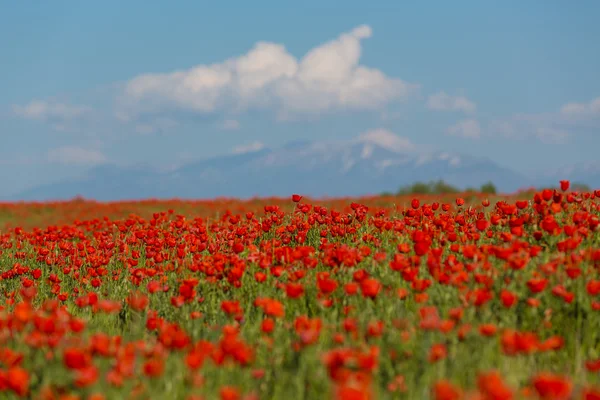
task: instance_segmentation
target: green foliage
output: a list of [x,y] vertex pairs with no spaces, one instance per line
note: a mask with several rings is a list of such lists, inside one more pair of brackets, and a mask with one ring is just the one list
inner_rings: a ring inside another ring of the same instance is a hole
[[433,191],[432,189],[433,194],[448,194],[459,193],[460,189],[457,188],[449,184],[448,184],[441,180],[439,180],[433,184]]
[[484,184],[480,187],[480,192],[486,194],[496,194],[497,192],[497,190],[494,184],[491,181]]
[[472,187],[467,187],[464,191],[441,180],[438,180],[436,181],[430,181],[429,183],[421,182],[416,182],[411,185],[403,187],[397,192],[397,195],[433,195],[454,194],[462,192],[473,193],[480,192],[486,194],[496,194],[497,190],[495,186],[492,182],[488,182],[482,185],[479,190]]
[[[287,228],[300,218],[294,204],[281,214],[268,212],[264,203],[190,202],[190,211],[211,213],[205,218],[165,212],[146,218],[136,217],[144,207],[169,208],[168,203],[138,203],[136,215],[120,218],[128,209],[110,205],[113,215],[100,223],[96,215],[105,213],[106,206],[96,202],[83,213],[81,204],[53,205],[53,214],[76,215],[88,222],[62,223],[59,230],[40,223],[37,230],[0,232],[0,278],[1,399],[14,399],[18,388],[24,398],[92,398],[95,393],[107,398],[187,399],[196,394],[202,398],[323,399],[340,392],[340,382],[367,383],[361,392],[378,399],[428,399],[442,381],[448,393],[476,390],[490,370],[502,378],[492,381],[505,398],[515,398],[531,382],[559,381],[548,373],[563,377],[575,400],[586,387],[600,387],[600,375],[593,370],[600,353],[597,271],[594,255],[599,242],[597,199],[571,204],[549,219],[528,201],[520,214],[532,216],[522,220],[520,235],[506,243],[515,226],[508,223],[489,224],[495,211],[484,211],[480,196],[469,194],[463,207],[399,214],[397,206],[371,207],[377,199],[368,200],[369,213],[356,213],[348,228],[339,229],[350,199],[334,202],[327,214],[340,216],[323,219],[323,223],[297,224],[293,233]],[[565,279],[564,268],[553,272],[554,260],[563,260],[566,242],[592,257],[569,257],[569,268],[580,272],[576,279]],[[458,190],[440,181],[406,188],[428,193]],[[232,222],[230,209],[257,214]],[[190,242],[221,245],[218,249],[190,249]],[[573,224],[577,241],[572,243],[566,226]],[[235,241],[256,244],[235,251]],[[32,216],[38,204],[16,215]],[[419,203],[443,202],[441,195]],[[314,208],[306,218],[324,216]],[[474,225],[483,235],[468,234]],[[453,230],[461,242],[448,240]],[[241,311],[227,311],[233,302]],[[267,219],[276,225],[263,229]],[[236,396],[223,396],[224,388]],[[516,204],[507,195],[506,204]]]
[[582,183],[578,183],[576,182],[571,184],[570,191],[585,192],[591,192],[592,190],[590,186],[586,184]]
[[420,182],[417,182],[413,184],[413,185],[406,188],[400,189],[399,194],[430,194],[431,192],[431,188],[428,184]]
[[421,182],[417,182],[409,186],[401,188],[397,193],[399,195],[415,195],[436,194],[434,195],[443,194],[447,194],[458,193],[461,191],[459,189],[451,185],[446,183],[442,180],[432,181],[428,183]]
[[[579,193],[588,192],[593,192],[592,188],[588,185],[583,183],[573,182],[572,182],[569,187],[568,191],[573,192],[581,192]],[[551,186],[546,186],[535,188],[536,191],[541,191],[546,189],[562,191],[561,190],[559,185],[553,185]]]

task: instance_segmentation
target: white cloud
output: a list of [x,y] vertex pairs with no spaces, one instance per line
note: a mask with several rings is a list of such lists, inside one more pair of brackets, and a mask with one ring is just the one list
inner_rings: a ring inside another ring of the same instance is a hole
[[35,100],[24,106],[14,105],[13,108],[13,113],[22,118],[46,121],[50,120],[67,121],[75,119],[89,113],[92,108],[85,106],[70,105],[62,103],[43,101]]
[[238,130],[240,127],[240,122],[234,119],[226,119],[219,124],[219,128],[223,130]]
[[65,146],[49,150],[47,154],[47,158],[48,162],[58,164],[69,165],[90,166],[103,164],[107,162],[107,160],[103,153],[96,150],[90,150],[75,146]]
[[472,113],[476,111],[476,104],[463,96],[451,96],[442,91],[429,96],[427,103],[427,107],[432,110],[455,111],[461,111],[467,113]]
[[560,111],[562,115],[569,117],[577,117],[596,116],[600,116],[600,97],[598,97],[587,103],[569,103],[563,106]]
[[567,116],[585,114],[587,111],[587,105],[579,103],[568,103],[561,108],[561,113],[564,115],[569,115]]
[[[363,133],[356,139],[356,142],[363,143],[370,145],[376,145],[398,153],[415,150],[415,145],[407,138],[399,136],[388,130],[384,129],[374,129]],[[368,147],[365,147],[365,151],[363,157],[369,153]]]
[[599,128],[600,116],[600,96],[586,103],[571,102],[562,106],[558,111],[534,114],[516,114],[502,120],[491,121],[488,131],[492,134],[514,139],[521,139],[533,137],[547,144],[565,144],[571,136],[584,132],[594,132]]
[[481,134],[481,130],[479,122],[473,119],[466,119],[458,122],[454,125],[448,128],[447,133],[451,135],[466,138],[472,139],[476,139],[480,138]]
[[535,138],[544,143],[549,144],[554,144],[563,143],[568,139],[569,131],[564,129],[564,121],[561,121],[562,117],[549,113],[544,114],[517,114],[507,119],[491,121],[488,126],[487,131],[490,135],[497,136],[512,140],[522,140],[530,138]]
[[238,146],[232,149],[232,153],[235,154],[243,154],[257,151],[261,150],[266,147],[265,146],[262,142],[256,141],[251,143],[243,145]]
[[287,51],[283,45],[260,41],[246,54],[212,65],[199,65],[190,69],[161,74],[147,74],[138,76],[127,82],[120,103],[119,115],[128,117],[147,112],[156,112],[164,109],[173,108],[200,113],[228,112],[233,113],[249,109],[275,108],[282,118],[299,114],[315,114],[343,109],[360,110],[371,110],[380,108],[391,101],[406,98],[417,89],[417,85],[406,83],[400,79],[388,77],[379,70],[360,65],[361,40],[371,37],[372,32],[369,26],[363,25],[311,50],[302,59],[297,59]]

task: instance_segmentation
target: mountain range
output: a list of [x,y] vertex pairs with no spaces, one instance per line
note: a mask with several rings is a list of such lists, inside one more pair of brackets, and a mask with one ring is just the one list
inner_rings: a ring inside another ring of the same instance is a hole
[[528,177],[486,159],[468,155],[443,152],[418,152],[408,143],[398,142],[398,137],[377,136],[360,138],[345,142],[294,142],[278,149],[260,148],[248,152],[225,155],[189,163],[168,171],[139,166],[120,166],[107,164],[92,168],[79,178],[31,188],[15,196],[10,200],[60,200],[80,196],[101,201],[150,198],[208,198],[225,197],[248,198],[258,196],[288,196],[294,193],[315,197],[357,196],[397,191],[401,187],[418,181],[425,182],[441,179],[457,188],[477,187],[489,181],[493,182],[499,191],[507,193],[531,186],[549,185],[556,186],[559,179],[570,179],[600,188],[600,167],[592,165],[574,167],[534,177]]

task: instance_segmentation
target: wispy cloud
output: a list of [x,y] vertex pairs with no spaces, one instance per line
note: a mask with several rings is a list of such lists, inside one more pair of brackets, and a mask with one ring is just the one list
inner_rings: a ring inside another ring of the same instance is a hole
[[98,121],[95,115],[95,111],[92,107],[85,105],[77,105],[51,100],[34,100],[24,105],[18,105],[16,104],[12,106],[12,115],[22,119],[39,121],[49,124],[55,131],[64,132],[76,132],[81,133],[82,129],[92,124],[96,124],[95,128],[96,130]]
[[316,114],[341,110],[376,110],[395,100],[403,99],[415,92],[418,86],[396,78],[389,77],[379,70],[360,65],[361,41],[370,37],[372,33],[370,26],[362,25],[324,44],[314,48],[299,60],[289,53],[283,45],[269,42],[258,42],[248,53],[214,64],[197,66],[190,69],[162,74],[145,74],[136,77],[127,82],[118,103],[120,117],[133,118],[137,115],[175,108],[203,114],[220,112],[235,113],[250,109],[275,109],[281,119],[291,115]]
[[101,152],[97,150],[86,149],[78,146],[65,146],[49,150],[47,154],[47,160],[49,163],[79,166],[91,166],[103,164],[107,162],[106,156]]
[[150,134],[161,132],[168,132],[173,130],[180,124],[172,118],[162,117],[158,117],[142,121],[135,122],[134,128],[135,132],[139,134],[145,135]]
[[566,104],[562,107],[560,111],[562,115],[569,117],[600,117],[600,96],[586,103],[578,103],[574,102]]
[[461,137],[471,139],[479,139],[481,136],[481,129],[480,125],[478,121],[473,119],[466,119],[460,121],[448,128],[447,132],[449,135]]
[[266,147],[265,146],[262,142],[258,141],[254,141],[254,142],[247,144],[237,146],[232,149],[232,153],[235,154],[243,154],[257,151],[261,150]]
[[535,114],[516,114],[507,118],[495,120],[490,123],[489,130],[490,134],[513,139],[522,139],[530,137],[534,137],[547,144],[563,144],[569,141],[570,136],[593,129],[597,130],[600,126],[600,96],[586,103],[571,102],[564,105],[557,111]]
[[227,119],[218,124],[218,127],[223,130],[236,130],[240,129],[240,124],[238,120],[232,119]]
[[430,110],[447,111],[461,111],[467,113],[474,113],[476,110],[476,104],[464,96],[451,96],[444,92],[443,90],[428,97],[427,106]]
[[562,144],[567,142],[569,135],[567,131],[551,127],[540,126],[535,128],[535,136],[543,142],[550,144]]
[[69,121],[83,116],[91,112],[91,108],[87,106],[73,105],[55,102],[38,100],[35,100],[23,106],[17,105],[13,105],[13,113],[22,118],[46,121],[50,120],[57,121]]
[[355,141],[357,142],[369,144],[374,144],[387,149],[391,151],[400,153],[415,150],[415,145],[409,139],[398,135],[386,129],[379,128],[367,131],[361,134]]

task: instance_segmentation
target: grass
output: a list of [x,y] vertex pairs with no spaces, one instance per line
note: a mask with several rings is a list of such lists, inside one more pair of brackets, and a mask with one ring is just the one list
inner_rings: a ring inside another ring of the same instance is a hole
[[[417,207],[412,207],[412,196],[291,201],[287,199],[95,203],[86,201],[39,204],[1,204],[0,275],[0,397],[108,399],[131,398],[213,399],[350,398],[354,399],[565,398],[591,396],[599,386],[600,327],[600,246],[598,200],[594,193],[541,192],[492,197],[488,208],[481,205],[484,195],[468,194],[463,205],[454,200],[462,195],[422,196]],[[518,209],[516,200],[530,199]]]

